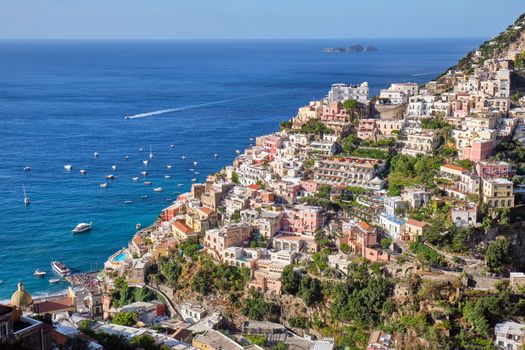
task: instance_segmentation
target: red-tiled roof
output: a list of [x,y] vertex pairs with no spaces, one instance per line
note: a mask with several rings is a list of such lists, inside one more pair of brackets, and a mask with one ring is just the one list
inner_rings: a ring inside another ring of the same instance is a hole
[[259,190],[261,187],[259,185],[255,184],[251,184],[247,186],[249,188],[255,190]]
[[357,224],[362,230],[367,231],[373,230],[373,228],[367,223],[363,221],[358,222]]
[[200,211],[206,215],[209,215],[213,213],[213,210],[209,208],[205,207],[202,207],[198,209],[200,210]]
[[184,233],[190,233],[192,230],[187,226],[183,223],[179,221],[177,221],[173,223],[174,227]]
[[74,305],[74,299],[67,297],[59,299],[44,301],[33,305],[33,309],[35,313],[46,313],[68,309]]
[[443,166],[443,167],[454,170],[463,172],[467,170],[463,168],[462,167],[451,164],[446,164],[444,165]]
[[428,223],[423,221],[413,220],[415,219],[410,219],[405,223],[408,225],[415,226],[421,228],[423,228],[428,225]]

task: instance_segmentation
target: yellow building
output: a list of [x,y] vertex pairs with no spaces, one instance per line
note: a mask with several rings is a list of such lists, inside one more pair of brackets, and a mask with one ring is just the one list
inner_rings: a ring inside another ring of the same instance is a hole
[[501,178],[497,178],[493,179],[483,179],[483,186],[482,197],[483,203],[487,205],[488,208],[510,208],[514,206],[513,182],[509,180]]

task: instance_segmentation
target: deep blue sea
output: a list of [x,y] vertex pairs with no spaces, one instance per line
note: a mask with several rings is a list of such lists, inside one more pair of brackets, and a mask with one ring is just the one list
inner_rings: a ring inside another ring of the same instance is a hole
[[[332,83],[369,81],[372,94],[396,81],[424,82],[431,79],[479,44],[483,39],[433,39],[423,40],[175,41],[0,41],[0,281],[0,300],[9,298],[20,278],[33,295],[65,289],[65,284],[51,285],[47,280],[53,276],[49,265],[52,260],[60,260],[78,271],[86,271],[101,267],[106,258],[127,243],[133,234],[137,223],[149,225],[176,194],[190,189],[192,178],[202,179],[234,160],[236,150],[250,146],[250,138],[276,130],[280,121],[292,117],[299,107],[324,96]],[[354,54],[329,54],[321,52],[323,47],[348,46],[358,43],[377,46],[379,52]],[[132,181],[145,167],[141,161],[148,158],[150,145],[154,156],[147,168],[152,186]],[[74,235],[70,232],[78,222],[91,222],[95,225],[91,232]],[[172,112],[127,120],[123,117],[175,108]],[[99,187],[106,174],[117,175],[106,190]],[[23,203],[22,185],[33,202],[27,208]],[[46,278],[36,278],[32,274],[38,268],[48,271]],[[74,165],[71,174],[64,171],[64,164]],[[163,186],[164,192],[154,192],[153,187]],[[88,170],[84,177],[79,174],[80,167]],[[25,165],[32,167],[30,172],[22,171]],[[173,164],[173,170],[167,171],[166,164]],[[111,165],[118,165],[118,171],[112,171]],[[96,160],[93,152],[100,152],[100,157]]]

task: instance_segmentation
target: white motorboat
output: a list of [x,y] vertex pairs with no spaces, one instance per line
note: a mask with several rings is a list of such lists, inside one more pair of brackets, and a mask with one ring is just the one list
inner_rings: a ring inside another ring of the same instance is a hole
[[130,157],[127,155],[123,158],[125,158],[125,160],[129,160]]
[[154,157],[154,154],[153,156],[151,145],[150,146],[150,150],[149,157],[150,159]]
[[186,156],[182,155],[184,156],[181,156],[182,159],[186,159]]
[[144,181],[144,185],[147,185],[148,186],[152,184],[152,182],[150,181]]
[[172,169],[172,165],[166,165],[166,167],[169,171],[170,170]]
[[111,174],[108,175],[107,174],[105,178],[111,180],[112,180],[116,179],[115,175]]
[[53,261],[51,264],[51,266],[53,270],[54,271],[63,277],[67,276],[71,274],[71,269],[64,264],[58,261]]
[[148,176],[148,172],[146,171],[141,171],[141,174],[144,176]]
[[108,187],[108,183],[102,183],[98,185],[102,188],[107,188]]
[[134,202],[131,200],[125,200],[124,203],[127,204],[131,204]]
[[30,200],[25,190],[25,185],[23,185],[23,189],[24,199],[23,198],[24,203],[26,206],[30,204]]
[[49,283],[53,284],[61,282],[61,279],[53,278],[51,279],[49,279]]
[[171,149],[172,148],[175,148],[175,144],[170,144]]
[[22,169],[26,172],[27,172],[31,170],[31,167],[30,166],[26,166]]
[[196,170],[193,168],[189,168],[190,173],[191,172],[194,172]]
[[68,172],[70,172],[72,170],[73,166],[71,164],[68,164],[64,165],[64,170]]
[[98,158],[99,157],[99,153],[98,152],[94,152],[95,159],[96,158]]
[[143,152],[144,148],[142,147],[140,147],[139,150],[139,152]]
[[166,179],[170,179],[172,177],[169,175],[164,175],[165,180]]
[[142,199],[147,199],[148,197],[148,195],[143,195],[139,197]]
[[112,165],[112,170],[115,171],[117,170],[117,165]]
[[196,178],[192,178],[191,181],[194,182],[198,180]]
[[241,153],[240,150],[236,150],[236,152],[235,150],[236,154],[240,154]]
[[33,274],[33,275],[38,277],[42,277],[46,275],[46,272],[40,269],[37,269]]
[[87,170],[85,169],[80,169],[80,173],[81,175],[85,175],[87,172]]
[[179,183],[178,186],[180,187],[185,185],[183,183]]
[[214,156],[216,158],[220,157],[219,156],[219,154],[215,153]]
[[149,160],[143,160],[143,163],[146,167],[149,163]]
[[80,233],[88,231],[92,229],[92,222],[88,223],[90,224],[86,223],[80,223],[71,231],[74,233]]
[[197,161],[193,161],[193,163],[196,167],[198,164],[198,162]]
[[201,172],[196,171],[193,173],[199,175],[200,173]]
[[140,179],[138,178],[140,177],[136,176],[132,178],[133,181],[137,181]]
[[163,190],[163,188],[162,187],[161,187],[154,188],[154,191],[157,192],[162,192]]

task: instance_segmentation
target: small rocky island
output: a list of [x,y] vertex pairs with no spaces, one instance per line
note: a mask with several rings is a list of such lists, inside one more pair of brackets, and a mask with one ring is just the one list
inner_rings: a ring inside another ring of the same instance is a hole
[[379,50],[376,47],[368,45],[368,46],[357,45],[353,45],[349,47],[337,47],[325,48],[324,47],[323,52],[330,53],[353,53],[370,52],[374,52]]

